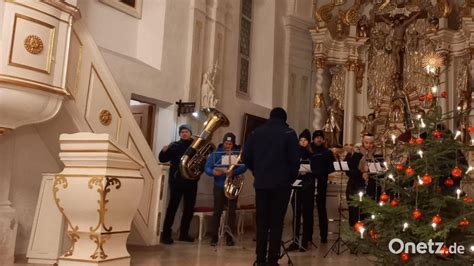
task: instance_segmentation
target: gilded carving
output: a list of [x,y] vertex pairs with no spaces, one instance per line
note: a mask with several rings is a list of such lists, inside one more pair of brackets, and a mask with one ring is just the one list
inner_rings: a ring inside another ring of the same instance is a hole
[[360,7],[364,1],[365,0],[357,0],[353,3],[355,4],[349,8],[345,13],[344,16],[344,22],[348,25],[357,25],[361,17],[359,10]]
[[334,8],[336,5],[336,0],[332,0],[327,4],[323,5],[318,9],[314,3],[313,6],[313,17],[316,23],[323,22],[327,22],[331,19],[332,15],[331,13]]
[[326,58],[324,57],[317,57],[313,59],[316,70],[317,69],[321,69],[325,68],[326,62]]
[[102,125],[106,126],[110,125],[110,124],[112,120],[112,114],[107,110],[103,110],[100,112],[99,119]]
[[93,239],[96,244],[96,248],[93,254],[89,256],[93,259],[98,259],[96,258],[102,259],[106,259],[108,256],[105,252],[103,248],[103,246],[107,240],[111,239],[111,235],[91,234],[90,233],[90,238],[92,241]]
[[91,226],[89,229],[91,233],[95,232],[102,226],[103,229],[108,232],[112,231],[112,226],[107,227],[105,224],[105,214],[107,210],[106,205],[108,202],[107,198],[107,194],[111,191],[110,187],[114,185],[116,190],[120,189],[121,183],[119,179],[114,177],[106,177],[106,182],[104,187],[103,184],[104,176],[98,176],[92,177],[89,181],[88,186],[91,190],[94,186],[98,186],[97,191],[101,197],[98,201],[99,205],[99,209],[97,210],[99,214],[99,219],[98,224],[94,227]]
[[65,251],[64,257],[68,257],[73,255],[75,246],[75,244],[80,237],[79,236],[76,231],[68,231],[67,234],[71,242],[69,247],[66,252]]
[[324,102],[324,94],[322,93],[315,93],[313,103],[314,108],[321,108]]
[[66,254],[65,252],[65,257],[73,255],[75,244],[79,238],[78,232],[79,228],[78,226],[73,226],[72,224],[66,215],[64,211],[64,208],[60,206],[60,200],[57,195],[60,186],[62,185],[62,188],[65,189],[68,187],[68,183],[66,177],[61,175],[57,175],[54,179],[53,186],[53,196],[55,200],[55,202],[59,210],[63,216],[65,220],[67,225],[71,230],[68,230],[67,234],[71,241],[70,247],[68,248]]
[[435,7],[435,12],[434,12],[437,17],[441,17],[448,18],[452,11],[452,6],[448,0],[436,0],[437,3]]
[[338,103],[338,109],[343,110],[344,110],[344,106],[345,80],[345,73],[343,70],[342,65],[338,65],[330,69],[330,72],[332,76],[331,84],[329,90],[329,96],[333,104],[336,99]]
[[362,88],[364,76],[365,70],[365,64],[361,63],[363,64],[359,64],[356,71],[356,90],[360,95],[362,92]]
[[29,35],[25,38],[24,42],[24,46],[27,51],[32,54],[37,54],[41,53],[44,47],[43,43],[40,37],[39,37],[35,35]]
[[348,60],[346,63],[346,68],[350,71],[354,72],[358,70],[359,64],[357,60]]

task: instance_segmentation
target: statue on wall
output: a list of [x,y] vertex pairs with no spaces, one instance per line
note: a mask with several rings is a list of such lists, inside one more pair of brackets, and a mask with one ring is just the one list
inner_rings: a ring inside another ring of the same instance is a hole
[[333,99],[332,104],[328,107],[327,112],[327,119],[325,124],[323,127],[323,131],[327,134],[328,144],[330,147],[339,146],[341,145],[340,138],[341,138],[343,118],[344,117],[343,112],[339,107],[339,103],[337,99]]
[[219,100],[215,98],[215,87],[214,85],[215,79],[217,72],[217,61],[205,74],[204,72],[203,79],[201,89],[201,109],[208,108],[215,108],[218,101]]

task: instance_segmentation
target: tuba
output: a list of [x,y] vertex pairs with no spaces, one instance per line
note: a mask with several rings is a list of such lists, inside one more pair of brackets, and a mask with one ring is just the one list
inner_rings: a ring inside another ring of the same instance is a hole
[[[236,199],[240,193],[243,187],[244,177],[244,175],[237,175],[239,176],[234,176],[226,177],[224,184],[224,193],[227,198],[231,200]],[[227,171],[227,173],[229,173],[234,170],[237,165],[238,164],[232,164]],[[241,152],[237,158],[237,162],[239,162],[241,157]]]
[[198,180],[203,172],[206,161],[210,153],[214,150],[215,146],[210,142],[213,134],[220,126],[226,127],[230,124],[228,118],[222,113],[214,109],[209,109],[209,108],[204,111],[208,113],[208,118],[206,122],[204,122],[204,129],[198,137],[194,139],[192,143],[185,152],[180,160],[179,171],[184,178],[192,180]]

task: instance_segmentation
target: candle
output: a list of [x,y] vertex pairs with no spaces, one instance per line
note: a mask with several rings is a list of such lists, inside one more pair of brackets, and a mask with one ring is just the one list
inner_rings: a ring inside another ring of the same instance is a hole
[[436,225],[437,227],[436,223],[432,223],[432,226],[435,231],[436,229]]
[[362,201],[363,193],[364,192],[360,192],[358,193],[359,197],[359,201]]
[[391,136],[393,144],[395,144],[396,138],[396,137],[393,133]]
[[436,94],[438,89],[438,87],[437,86],[433,86],[431,89],[433,94]]
[[375,219],[375,215],[373,213],[371,216],[372,221],[373,220]]
[[422,157],[423,159],[423,151],[421,150],[419,150],[418,153],[421,159]]
[[457,195],[457,199],[460,199],[460,195],[462,191],[459,189],[457,189],[456,192]]
[[403,231],[407,230],[405,229],[408,228],[408,224],[406,221],[403,225]]
[[456,134],[455,135],[454,139],[456,139],[461,135],[461,131],[457,130]]
[[393,174],[389,174],[388,177],[390,179],[393,181],[395,181],[394,176],[393,178]]
[[472,166],[469,166],[466,172],[467,175],[471,170],[472,172],[473,168]]
[[361,239],[365,238],[363,236],[365,229],[364,227],[361,227],[360,230]]

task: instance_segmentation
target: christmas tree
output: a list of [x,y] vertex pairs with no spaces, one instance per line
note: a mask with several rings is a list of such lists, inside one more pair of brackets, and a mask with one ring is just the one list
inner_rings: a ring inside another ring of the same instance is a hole
[[[358,207],[363,214],[360,220],[348,234],[350,246],[358,251],[369,252],[369,258],[382,265],[406,264],[419,265],[472,265],[474,261],[474,199],[463,191],[463,184],[469,179],[472,168],[468,165],[464,155],[474,149],[464,140],[474,129],[459,122],[469,117],[470,109],[459,109],[455,112],[442,113],[438,101],[440,97],[448,97],[446,92],[438,93],[436,85],[438,70],[432,66],[426,65],[427,75],[431,75],[434,86],[419,99],[424,105],[426,113],[420,114],[413,119],[414,128],[410,129],[405,140],[401,137],[393,138],[393,142],[389,143],[391,151],[386,170],[378,176],[370,176],[376,179],[381,193],[377,199],[360,194],[352,198],[351,205]],[[453,133],[443,126],[450,120],[454,120],[461,127]]]

